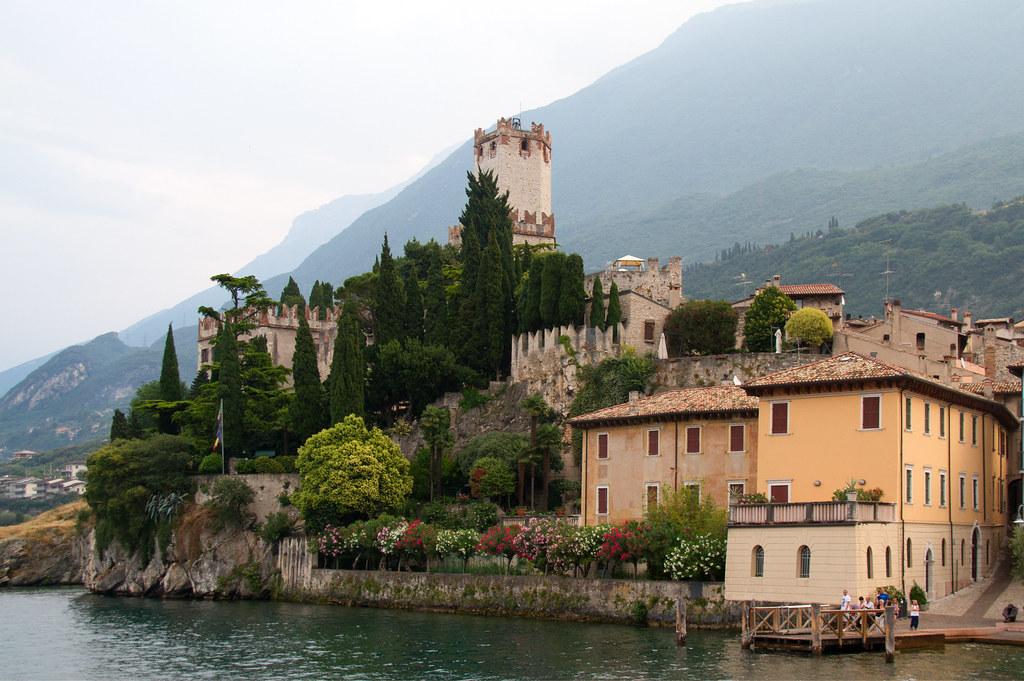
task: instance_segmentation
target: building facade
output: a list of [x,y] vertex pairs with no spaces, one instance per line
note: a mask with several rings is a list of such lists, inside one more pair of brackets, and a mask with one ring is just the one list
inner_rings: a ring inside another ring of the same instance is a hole
[[619,523],[642,518],[649,504],[658,503],[668,491],[688,487],[710,496],[722,507],[728,503],[731,494],[741,494],[753,488],[756,482],[757,440],[757,400],[748,396],[741,388],[731,385],[668,391],[640,399],[634,392],[629,402],[569,419],[569,425],[583,433],[581,511],[583,524]]
[[[1002,403],[923,377],[886,362],[852,352],[754,379],[742,387],[759,400],[757,468],[757,486],[774,502],[755,509],[731,508],[725,592],[728,599],[836,601],[843,588],[862,596],[890,583],[907,590],[916,582],[933,598],[947,595],[990,573],[1006,540],[1008,445],[1018,420]],[[881,503],[833,501],[833,491],[852,483],[857,490],[882,490]]]

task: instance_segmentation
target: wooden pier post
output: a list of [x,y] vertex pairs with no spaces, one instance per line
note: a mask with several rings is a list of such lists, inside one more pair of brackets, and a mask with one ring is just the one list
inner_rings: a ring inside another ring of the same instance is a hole
[[687,636],[686,611],[686,603],[685,599],[681,598],[676,601],[676,639],[677,645],[681,645],[685,644]]
[[896,622],[894,605],[887,603],[885,609],[885,661],[888,663],[894,663],[895,649],[895,626]]
[[741,648],[748,649],[751,647],[753,626],[752,628],[751,623],[753,608],[753,601],[745,601],[742,606],[743,608],[741,620]]
[[811,649],[813,654],[818,655],[822,655],[821,620],[821,605],[814,602],[811,606]]

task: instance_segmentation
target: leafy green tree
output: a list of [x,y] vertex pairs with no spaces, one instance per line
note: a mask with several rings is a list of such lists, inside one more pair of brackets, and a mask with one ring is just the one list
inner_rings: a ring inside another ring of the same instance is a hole
[[426,346],[414,339],[407,339],[403,342],[392,341],[377,347],[377,352],[371,376],[371,391],[374,402],[384,413],[388,424],[392,423],[395,411],[400,403],[406,403],[409,416],[414,418],[420,414],[424,407],[447,390],[456,388],[460,382],[460,374],[453,354],[446,348],[438,346]]
[[583,324],[586,306],[586,293],[584,287],[584,266],[582,258],[579,254],[572,253],[567,256],[565,261],[561,283],[559,299],[559,317],[561,324],[576,326]]
[[397,276],[395,265],[388,242],[387,234],[385,233],[379,264],[379,278],[377,282],[374,311],[375,329],[375,344],[382,345],[392,340],[401,340],[404,336],[405,296],[401,280]]
[[292,430],[301,442],[324,427],[324,422],[322,406],[323,398],[323,389],[320,379],[316,356],[316,349],[308,323],[304,315],[299,317],[299,325],[296,333],[295,348],[292,359],[292,371],[295,397],[291,407]]
[[532,332],[541,329],[543,324],[540,308],[541,303],[544,265],[544,257],[538,256],[531,259],[526,283],[523,289],[525,300],[523,322],[523,330]]
[[451,430],[450,413],[446,408],[427,407],[421,417],[421,430],[430,452],[430,476],[431,490],[430,497],[431,501],[441,496],[442,473],[442,461],[446,452],[450,449],[454,441],[454,435]]
[[1011,574],[1019,580],[1024,580],[1024,525],[1016,524],[1015,522],[1009,545],[1011,556]]
[[440,247],[430,260],[427,272],[427,285],[423,303],[425,308],[424,323],[424,334],[423,339],[426,344],[443,346],[447,345],[449,338],[447,300]]
[[507,328],[506,311],[509,302],[503,290],[506,274],[502,268],[502,254],[497,240],[496,231],[492,230],[489,237],[488,247],[485,252],[486,269],[483,277],[479,279],[483,286],[483,300],[486,323],[489,373],[499,379],[503,369],[509,362],[506,339]]
[[296,314],[304,317],[306,305],[306,299],[302,294],[298,285],[290,275],[288,282],[282,291],[279,302],[281,307],[287,307],[296,306]]
[[335,298],[342,306],[352,308],[357,314],[361,324],[368,332],[372,331],[373,325],[373,310],[379,276],[377,272],[372,271],[351,277],[345,280],[343,285],[335,291]]
[[96,541],[98,547],[105,548],[115,539],[128,551],[141,550],[144,565],[148,564],[159,519],[155,519],[147,513],[147,505],[153,497],[174,494],[184,495],[191,492],[191,484],[186,472],[192,460],[193,443],[186,438],[162,434],[143,440],[115,440],[89,456],[87,462],[85,499],[96,516]]
[[338,330],[334,345],[330,375],[328,381],[330,393],[330,415],[331,425],[338,423],[351,413],[362,418],[364,411],[366,364],[364,353],[365,342],[355,305],[349,304],[344,307],[338,322]]
[[593,283],[590,308],[591,312],[590,321],[591,326],[602,330],[606,329],[605,321],[606,317],[604,296],[602,284],[600,276],[595,276]]
[[809,307],[798,310],[791,315],[785,325],[785,329],[787,336],[795,338],[812,347],[818,347],[833,336],[833,329],[832,322],[824,312],[818,309]]
[[617,283],[613,281],[610,286],[604,330],[609,328],[613,329],[613,333],[616,340],[618,339],[618,325],[622,319],[621,307]]
[[564,448],[564,437],[561,429],[551,424],[543,424],[538,427],[535,435],[536,445],[536,451],[541,454],[542,479],[541,496],[539,506],[542,511],[550,510],[548,501],[549,497],[549,491],[550,475],[552,467],[552,452]]
[[746,349],[751,352],[769,352],[773,349],[775,329],[781,329],[785,326],[787,314],[796,309],[796,304],[777,287],[770,286],[763,289],[755,297],[746,313],[743,336]]
[[512,493],[515,488],[515,479],[512,471],[506,462],[495,457],[482,457],[474,462],[469,481],[472,496],[476,498],[487,498],[504,496]]
[[461,258],[463,264],[457,298],[456,314],[450,335],[459,363],[481,371],[481,358],[485,357],[485,346],[483,338],[484,321],[478,308],[478,278],[483,276],[481,261],[482,256],[475,230],[463,230]]
[[544,328],[551,328],[559,324],[559,303],[561,292],[561,283],[566,260],[566,254],[555,251],[543,257],[544,266],[542,276],[540,307],[541,320]]
[[404,325],[404,331],[405,337],[414,338],[422,341],[424,333],[424,314],[423,299],[415,267],[409,267],[404,285],[404,291],[406,295],[406,303]]
[[131,439],[131,431],[125,413],[119,409],[115,409],[112,420],[109,438],[111,442],[118,440],[124,440]]
[[377,428],[367,429],[361,418],[350,414],[341,422],[310,437],[299,450],[297,465],[300,476],[300,488],[292,497],[292,503],[298,508],[306,522],[308,531],[315,532],[326,524],[356,516],[371,517],[401,505],[412,491],[412,479],[409,473],[409,462],[401,453],[400,448]]
[[198,310],[203,316],[232,324],[232,331],[236,339],[256,328],[259,315],[274,306],[274,302],[268,296],[262,285],[255,276],[234,277],[228,274],[220,274],[210,277],[213,281],[226,290],[231,296],[231,306],[222,313],[206,306],[200,306]]
[[510,469],[516,466],[521,456],[521,452],[529,449],[529,440],[521,434],[497,431],[491,431],[472,438],[456,456],[456,463],[463,474],[468,477],[472,472],[475,461],[485,456],[494,456],[506,462]]
[[255,520],[255,516],[246,508],[255,500],[255,491],[239,476],[219,477],[213,484],[210,490],[210,498],[203,504],[212,509],[215,514],[217,524],[244,528],[248,528]]
[[670,355],[675,357],[694,353],[703,355],[723,353],[735,347],[735,336],[738,314],[729,302],[724,300],[690,300],[673,310],[666,318],[664,328]]
[[[530,450],[534,452],[538,451],[537,442],[537,430],[540,419],[546,416],[552,412],[541,394],[536,394],[523,399],[520,403],[521,408],[530,415]],[[517,501],[520,506],[524,504],[525,473],[528,460],[521,457],[518,464]]]

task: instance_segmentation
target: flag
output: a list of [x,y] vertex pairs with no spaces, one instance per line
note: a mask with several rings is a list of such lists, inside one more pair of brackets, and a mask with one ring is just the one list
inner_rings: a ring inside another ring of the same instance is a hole
[[217,424],[214,444],[212,449],[215,451],[223,438],[223,401],[221,399],[219,411],[217,417]]

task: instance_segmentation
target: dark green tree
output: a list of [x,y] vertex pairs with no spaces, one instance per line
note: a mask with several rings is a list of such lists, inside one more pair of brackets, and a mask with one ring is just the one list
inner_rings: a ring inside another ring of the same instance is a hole
[[606,330],[605,321],[605,304],[603,291],[600,276],[595,276],[593,284],[591,300],[591,311],[590,322],[591,326],[602,330]]
[[773,351],[775,330],[784,329],[788,313],[796,309],[796,304],[777,287],[769,285],[756,295],[745,315],[743,336],[745,348],[751,352],[769,352]]
[[[564,437],[561,429],[553,424],[543,424],[538,427],[535,434],[536,450],[541,456],[542,479],[540,501],[538,505],[541,511],[549,511],[549,491],[550,475],[552,467],[552,453],[564,449]],[[558,463],[561,464],[561,458]]]
[[524,302],[521,306],[521,331],[526,332],[531,332],[542,328],[542,321],[540,309],[544,263],[544,257],[536,256],[531,259],[526,279],[521,292],[521,297]]
[[279,303],[281,307],[286,307],[297,306],[296,313],[301,316],[305,314],[306,301],[298,285],[290,275],[288,282],[282,291]]
[[296,333],[295,348],[292,359],[292,372],[295,397],[291,409],[292,431],[300,442],[304,442],[307,438],[325,427],[322,408],[322,389],[317,363],[315,346],[308,323],[304,315],[299,317],[299,325]]
[[618,334],[617,325],[622,321],[622,314],[617,283],[613,281],[610,288],[605,323],[605,331],[609,328],[613,329],[614,339],[618,341]]
[[256,328],[259,315],[276,304],[270,299],[259,280],[253,275],[235,277],[228,274],[219,274],[211,277],[213,281],[226,290],[231,297],[231,307],[220,312],[206,306],[201,306],[197,309],[202,316],[224,322],[230,322],[233,335],[237,341],[240,337]]
[[488,362],[489,373],[500,380],[502,371],[509,361],[505,339],[507,329],[505,315],[508,301],[503,290],[503,283],[506,277],[502,267],[502,258],[495,231],[491,231],[485,256],[486,267],[484,273],[484,277],[480,279],[484,284],[484,305],[487,334]]
[[729,302],[724,300],[691,300],[673,310],[666,318],[664,328],[669,354],[674,357],[692,354],[721,354],[735,347],[735,337],[738,315]]
[[432,256],[428,267],[427,284],[424,300],[425,313],[424,320],[424,343],[443,346],[447,345],[449,339],[447,299],[440,248],[438,248],[437,253]]
[[[181,401],[184,397],[184,392],[180,377],[173,335],[172,325],[169,324],[165,342],[160,379],[160,400],[167,402],[174,402]],[[167,434],[177,434],[178,429],[173,422],[173,412],[167,411],[161,411],[158,418],[158,431]]]
[[338,323],[338,330],[334,345],[330,375],[328,381],[330,393],[330,417],[331,425],[338,423],[351,413],[362,418],[364,412],[364,406],[366,363],[364,351],[365,347],[365,338],[360,325],[358,314],[354,305],[345,305]]
[[115,409],[112,420],[109,438],[111,442],[120,439],[126,440],[132,438],[130,429],[126,415],[119,409]]
[[374,311],[374,324],[375,344],[382,345],[392,340],[400,340],[404,337],[405,295],[401,281],[398,277],[386,234],[385,232],[379,263],[379,278],[377,282]]
[[423,299],[415,267],[408,267],[404,287],[404,291],[406,295],[406,301],[404,325],[404,331],[405,337],[414,338],[422,341],[424,333],[424,314]]
[[[542,395],[537,394],[528,397],[521,401],[521,407],[531,416],[530,427],[530,451],[537,452],[537,429],[540,418],[550,414],[550,409]],[[518,476],[517,501],[521,507],[524,503],[525,475],[527,463],[526,458],[521,458],[518,463]]]
[[586,293],[584,287],[584,266],[582,257],[578,254],[570,253],[566,259],[562,275],[559,299],[559,320],[562,325],[577,326],[583,324],[586,307]]
[[463,265],[457,298],[457,317],[451,329],[451,340],[456,350],[456,355],[460,364],[482,371],[481,358],[486,362],[485,345],[483,335],[485,327],[479,313],[478,298],[479,278],[483,275],[481,266],[482,256],[475,230],[465,229],[463,233],[461,257]]
[[559,314],[559,304],[561,292],[561,283],[566,260],[566,254],[557,251],[546,255],[543,259],[544,265],[541,282],[540,314],[543,328],[551,328],[558,325],[560,321]]
[[244,397],[242,389],[239,351],[232,323],[224,322],[218,334],[215,353],[219,366],[218,397],[223,407],[224,452],[226,457],[234,456],[239,458],[244,452]]
[[376,348],[377,352],[371,376],[371,398],[384,415],[386,422],[390,425],[400,404],[406,403],[409,418],[416,418],[427,405],[446,391],[456,389],[460,382],[460,374],[453,355],[448,349],[438,346],[426,346],[414,339],[407,339],[403,342],[391,341]]

